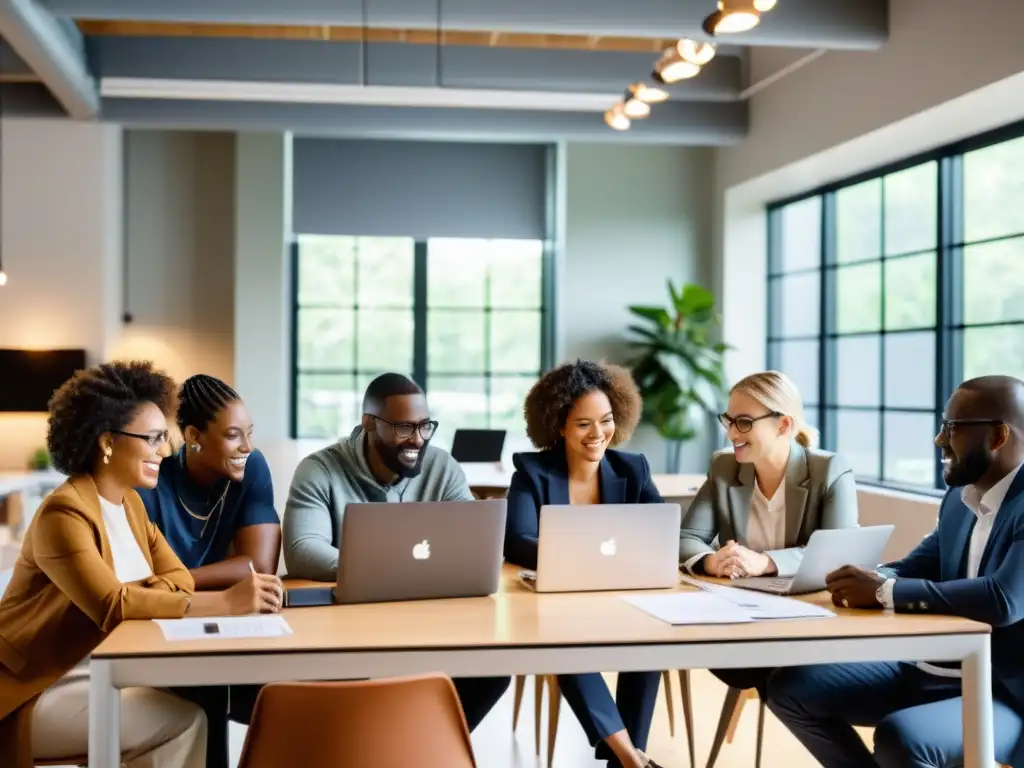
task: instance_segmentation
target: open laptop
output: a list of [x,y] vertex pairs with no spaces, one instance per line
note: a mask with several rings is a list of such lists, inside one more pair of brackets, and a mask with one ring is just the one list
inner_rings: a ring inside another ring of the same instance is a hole
[[506,435],[506,430],[472,429],[457,429],[454,436],[451,451],[452,458],[461,463],[501,463],[502,456]]
[[743,577],[732,580],[730,586],[756,590],[782,595],[794,595],[811,593],[825,589],[827,574],[845,565],[852,565],[868,569],[877,567],[881,563],[885,548],[894,529],[894,525],[880,525],[859,528],[818,530],[813,532],[804,550],[803,558],[796,574],[791,577]]
[[522,573],[523,582],[538,592],[598,591],[673,588],[678,584],[678,540],[681,518],[680,504],[646,504],[556,505],[542,507],[540,515],[537,571]]
[[498,588],[503,555],[506,511],[506,500],[397,503],[352,503],[347,505],[343,519],[337,581],[335,588],[297,588],[287,591],[285,607],[483,596],[494,594]]

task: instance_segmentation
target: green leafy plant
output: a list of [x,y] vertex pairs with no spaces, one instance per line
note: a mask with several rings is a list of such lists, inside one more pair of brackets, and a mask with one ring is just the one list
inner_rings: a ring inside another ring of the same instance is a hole
[[632,324],[628,327],[631,337],[628,343],[635,354],[630,366],[644,400],[642,421],[654,426],[662,437],[669,441],[669,465],[671,471],[677,471],[682,444],[697,435],[699,426],[710,415],[719,413],[726,395],[723,366],[724,353],[730,345],[712,341],[712,332],[722,321],[715,309],[713,293],[699,286],[687,283],[678,291],[670,279],[667,286],[672,301],[668,308],[652,306],[629,306],[630,312],[642,320],[644,324]]
[[29,468],[33,470],[41,471],[49,469],[52,465],[51,457],[46,448],[40,446],[32,455],[29,462]]

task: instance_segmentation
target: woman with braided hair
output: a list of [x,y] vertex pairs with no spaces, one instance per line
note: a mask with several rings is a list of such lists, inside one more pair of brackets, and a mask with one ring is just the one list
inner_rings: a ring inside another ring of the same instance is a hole
[[[200,374],[188,378],[179,389],[177,423],[184,439],[183,447],[161,464],[158,484],[151,490],[139,489],[149,516],[189,571],[197,591],[227,588],[234,584],[266,574],[276,578],[281,542],[280,519],[275,509],[271,476],[265,457],[252,446],[253,422],[242,400],[234,389],[216,377]],[[228,712],[242,712],[236,719],[246,721],[259,686],[215,686],[174,689],[175,693],[202,706],[208,719],[207,768],[226,768],[228,763]]]

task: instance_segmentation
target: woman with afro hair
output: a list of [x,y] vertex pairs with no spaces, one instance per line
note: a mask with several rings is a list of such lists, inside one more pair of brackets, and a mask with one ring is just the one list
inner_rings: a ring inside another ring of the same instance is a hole
[[[174,382],[147,362],[108,363],[78,372],[51,397],[47,442],[55,467],[69,479],[44,500],[28,529],[9,584],[0,604],[0,767],[29,768],[37,761],[84,762],[88,746],[89,654],[124,620],[247,614],[280,609],[281,593],[276,579],[256,576],[222,592],[195,593],[193,578],[150,521],[135,487],[152,488],[157,482],[161,461],[169,455],[167,420],[175,406]],[[205,763],[207,724],[201,708],[166,692],[141,687],[122,690],[121,749],[130,768],[201,768]]]
[[[653,484],[649,465],[644,456],[611,449],[629,439],[640,418],[642,400],[630,372],[620,367],[582,361],[555,368],[536,383],[525,399],[527,435],[539,452],[516,454],[513,458],[515,470],[507,496],[507,524],[504,550],[506,561],[533,570],[537,565],[540,508],[550,504],[663,503],[662,497]],[[614,701],[600,673],[558,675],[561,691],[596,750],[597,758],[625,768],[658,767],[644,754],[660,682],[659,671],[620,673]]]

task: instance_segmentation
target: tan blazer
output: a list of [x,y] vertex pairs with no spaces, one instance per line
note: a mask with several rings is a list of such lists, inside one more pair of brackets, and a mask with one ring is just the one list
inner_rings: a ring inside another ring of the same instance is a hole
[[[835,453],[803,447],[793,442],[785,480],[785,549],[772,551],[780,576],[793,575],[799,566],[804,547],[813,532],[819,529],[854,528],[858,526],[858,506],[855,480],[851,469]],[[695,556],[715,551],[716,538],[719,547],[730,539],[745,546],[750,507],[756,481],[753,464],[739,464],[731,451],[726,450],[713,455],[708,477],[684,515],[681,526],[679,551],[680,563],[684,564]]]
[[31,711],[38,696],[91,653],[120,622],[132,619],[179,618],[185,615],[194,586],[193,579],[147,515],[140,497],[133,490],[124,497],[128,523],[155,575],[143,581],[124,585],[117,579],[96,486],[89,475],[73,477],[45,499],[29,527],[9,585],[0,602],[0,746],[0,768],[31,768]]

